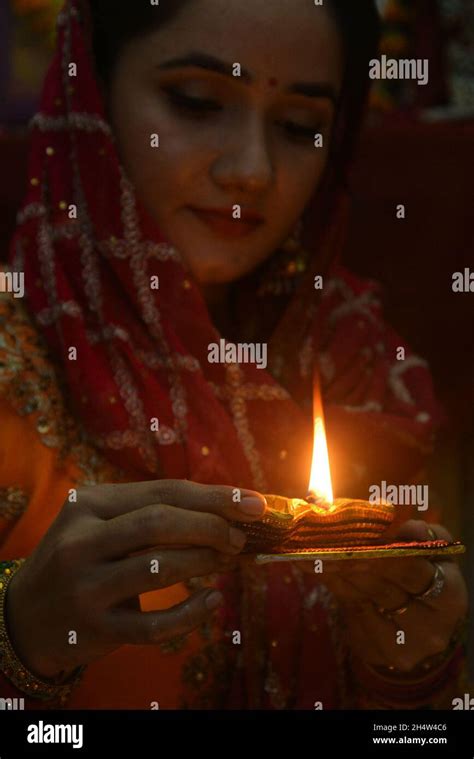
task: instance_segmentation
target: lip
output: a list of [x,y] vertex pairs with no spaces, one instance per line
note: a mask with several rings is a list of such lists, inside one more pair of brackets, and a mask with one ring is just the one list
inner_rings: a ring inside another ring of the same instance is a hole
[[237,219],[232,218],[233,208],[225,209],[209,208],[203,209],[191,207],[191,209],[195,215],[218,235],[226,237],[241,237],[246,236],[254,232],[257,228],[263,224],[264,218],[256,212],[244,209],[242,209],[241,218]]

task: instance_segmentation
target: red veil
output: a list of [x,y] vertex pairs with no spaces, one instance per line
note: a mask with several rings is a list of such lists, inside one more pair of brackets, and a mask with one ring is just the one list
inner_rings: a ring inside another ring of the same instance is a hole
[[[438,414],[429,374],[423,361],[407,353],[406,361],[396,361],[396,348],[404,344],[383,323],[375,284],[361,282],[342,268],[336,260],[342,244],[345,199],[335,193],[325,207],[325,217],[309,209],[308,244],[313,254],[306,276],[283,310],[268,344],[269,368],[261,370],[252,364],[212,364],[207,361],[208,346],[222,338],[213,325],[202,295],[180,258],[145,211],[121,168],[90,58],[90,35],[80,20],[78,0],[69,0],[59,16],[57,49],[45,81],[39,109],[32,122],[29,184],[9,256],[14,266],[25,273],[26,303],[64,376],[68,405],[95,445],[133,480],[165,477],[231,485],[295,496],[306,494],[312,436],[311,403],[314,372],[320,372],[336,495],[366,495],[368,482],[403,482],[415,475],[429,449]],[[333,664],[330,657],[321,662],[315,650],[328,651],[327,633],[312,633],[311,652],[304,647],[308,631],[293,577],[276,567],[265,571],[265,607],[261,609],[262,639],[267,646],[266,687],[243,686],[249,670],[256,667],[257,641],[246,651],[247,671],[227,703],[273,706],[304,703],[318,694],[301,683],[327,681]],[[246,628],[238,598],[242,590],[236,579],[224,586],[229,600],[221,620],[231,630]],[[314,272],[326,275],[322,298],[317,302],[313,282]],[[318,620],[306,623],[322,630],[326,612],[319,602],[313,607]],[[284,696],[278,701],[270,683],[278,681]],[[149,289],[152,275],[159,277],[159,290]],[[68,76],[68,63],[77,65],[77,77]],[[77,206],[77,219],[69,219],[69,204]],[[77,360],[67,360],[70,347],[77,348]],[[149,420],[157,417],[160,429],[152,432]],[[278,617],[285,607],[285,625]]]

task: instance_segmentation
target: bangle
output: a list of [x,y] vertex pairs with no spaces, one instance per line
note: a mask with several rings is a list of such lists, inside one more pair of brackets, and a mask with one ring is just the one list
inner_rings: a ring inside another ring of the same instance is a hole
[[6,594],[9,583],[13,576],[21,567],[26,559],[19,559],[0,562],[0,671],[21,691],[31,697],[43,700],[54,700],[60,708],[65,705],[73,689],[81,679],[85,666],[77,667],[66,681],[60,677],[48,682],[38,678],[24,666],[15,653],[9,637],[6,619]]

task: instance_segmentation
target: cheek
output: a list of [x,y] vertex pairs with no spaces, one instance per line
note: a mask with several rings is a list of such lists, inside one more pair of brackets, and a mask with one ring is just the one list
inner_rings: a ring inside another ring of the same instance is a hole
[[[137,103],[126,114],[122,113],[115,125],[115,131],[120,154],[125,170],[143,201],[156,214],[160,215],[160,207],[170,203],[180,195],[185,194],[193,177],[199,169],[198,162],[202,155],[196,151],[196,147],[193,143],[192,135],[167,114],[158,109],[147,109]],[[156,134],[159,139],[159,147],[154,146],[154,142]],[[141,119],[135,118],[138,112]]]
[[315,154],[308,152],[302,159],[285,162],[285,167],[282,171],[280,186],[280,193],[282,213],[286,218],[300,215],[302,211],[310,201],[318,187],[323,175],[327,159],[326,151]]

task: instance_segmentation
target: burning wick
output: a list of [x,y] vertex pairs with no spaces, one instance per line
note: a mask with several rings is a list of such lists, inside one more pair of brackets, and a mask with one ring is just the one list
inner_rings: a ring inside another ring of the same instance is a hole
[[323,495],[319,495],[313,491],[309,491],[305,499],[308,503],[324,508],[328,509],[332,506],[328,501]]

